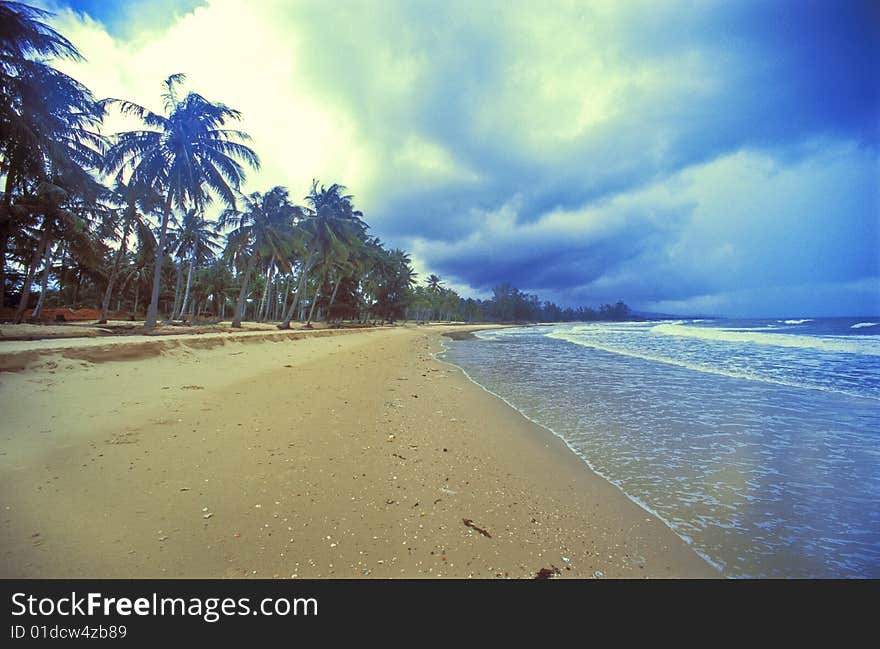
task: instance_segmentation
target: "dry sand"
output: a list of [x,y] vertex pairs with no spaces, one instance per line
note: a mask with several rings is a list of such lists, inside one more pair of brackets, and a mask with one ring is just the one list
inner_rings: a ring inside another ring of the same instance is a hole
[[403,327],[358,331],[125,339],[1,344],[0,374],[0,577],[176,577],[372,577],[532,577],[540,568],[558,569],[561,577],[718,577],[718,573],[659,521],[591,471],[553,435],[469,381],[458,369],[434,359],[445,327]]

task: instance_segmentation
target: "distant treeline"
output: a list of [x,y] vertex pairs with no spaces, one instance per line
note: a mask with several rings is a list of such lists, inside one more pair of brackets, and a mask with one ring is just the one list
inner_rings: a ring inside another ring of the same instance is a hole
[[548,322],[571,321],[620,321],[634,319],[630,309],[622,300],[612,304],[603,304],[598,309],[586,306],[563,308],[549,301],[543,301],[536,295],[523,292],[507,283],[500,284],[493,289],[493,298],[484,300],[460,297],[454,290],[444,287],[439,277],[432,275],[427,278],[426,283],[415,287],[406,314],[408,319],[415,320],[483,322]]

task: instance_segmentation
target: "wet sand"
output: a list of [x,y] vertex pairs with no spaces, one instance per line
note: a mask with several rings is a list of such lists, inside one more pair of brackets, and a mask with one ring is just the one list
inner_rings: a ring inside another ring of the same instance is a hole
[[561,577],[719,577],[718,573],[663,524],[586,467],[561,441],[470,381],[458,369],[435,359],[443,333],[465,327],[399,327],[370,330],[174,337],[146,340],[50,341],[0,344],[0,385],[0,577],[241,578],[533,577],[542,567]]

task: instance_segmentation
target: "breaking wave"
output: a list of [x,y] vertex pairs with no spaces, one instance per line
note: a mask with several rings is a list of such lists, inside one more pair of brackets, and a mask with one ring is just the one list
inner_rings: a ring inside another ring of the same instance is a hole
[[754,331],[690,326],[674,323],[656,325],[650,329],[651,334],[692,338],[710,341],[751,344],[819,350],[829,352],[872,355],[880,357],[880,340],[872,340],[861,337],[856,341],[852,337],[834,336],[812,336],[793,334],[771,334]]

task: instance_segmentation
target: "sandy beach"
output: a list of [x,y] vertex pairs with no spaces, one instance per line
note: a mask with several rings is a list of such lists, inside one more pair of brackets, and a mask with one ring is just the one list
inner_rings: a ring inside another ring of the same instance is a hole
[[585,466],[561,441],[470,381],[456,368],[436,359],[443,335],[465,327],[416,326],[357,330],[228,334],[6,342],[0,348],[0,490],[2,506],[0,578],[435,578],[531,578],[543,568],[562,578],[719,577],[717,572],[662,523]]

